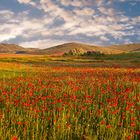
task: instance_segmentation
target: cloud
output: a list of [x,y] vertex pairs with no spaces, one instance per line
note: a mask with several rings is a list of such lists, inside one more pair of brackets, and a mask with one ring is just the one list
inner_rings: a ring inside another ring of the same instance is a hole
[[33,6],[36,6],[36,3],[31,0],[17,0],[19,3],[24,4],[29,4]]
[[0,15],[3,16],[4,16],[7,17],[5,16],[9,17],[13,16],[14,13],[12,11],[6,10],[2,10],[1,12],[0,10]]
[[1,11],[0,12],[0,22],[5,21],[5,22],[15,14],[11,11],[7,10],[3,10]]
[[109,41],[109,37],[108,39],[106,36],[102,36],[99,38],[103,41]]
[[[29,38],[27,39],[34,37],[36,35],[37,35],[41,34],[42,30],[43,32],[45,28],[46,25],[46,27],[52,24],[53,20],[47,16],[47,18],[46,19],[46,15],[38,19],[39,18],[31,18],[28,14],[29,11],[26,11],[16,14],[14,12],[10,11],[7,11],[3,10],[5,11],[0,11],[0,15],[3,17],[0,17],[0,24],[2,24],[2,26],[0,26],[0,32],[1,36],[0,41],[7,41],[15,38],[19,36],[23,37],[24,38]],[[10,16],[7,16],[8,15]]]
[[61,0],[60,3],[65,6],[70,6],[81,7],[90,5],[94,2],[91,0]]
[[[58,0],[54,1],[50,0],[40,0],[36,1],[30,0],[17,0],[19,4],[23,5],[30,5],[29,10],[25,11],[22,11],[18,13],[14,13],[13,11],[7,10],[0,10],[0,24],[4,26],[0,26],[0,33],[1,35],[0,42],[13,40],[19,37],[26,42],[22,42],[26,47],[28,42],[32,46],[46,47],[55,45],[55,44],[67,41],[71,41],[71,39],[76,40],[82,36],[84,36],[86,41],[93,38],[96,38],[93,43],[100,42],[110,42],[112,38],[115,40],[120,40],[125,37],[139,35],[139,28],[140,18],[139,16],[135,17],[130,17],[124,14],[124,12],[119,10],[112,6],[113,2],[112,0],[106,2],[106,0],[64,0]],[[30,12],[33,6],[34,10],[40,11],[41,15],[39,17],[35,15],[31,15]],[[42,44],[44,43],[50,44],[47,46]],[[60,42],[57,38],[61,39]]]
[[42,48],[47,48],[61,44],[66,43],[65,39],[64,41],[62,40],[49,39],[45,39],[43,40],[38,40],[26,42],[21,42],[19,45],[23,46],[27,48],[39,48],[44,49]]
[[95,12],[96,11],[90,8],[85,8],[83,9],[77,9],[73,11],[75,14],[79,16],[79,15],[84,16],[90,16],[94,14]]
[[115,15],[116,13],[115,9],[111,8],[103,7],[99,7],[98,9],[101,13],[106,15],[111,16]]
[[0,41],[4,41],[9,40],[14,38],[22,33],[22,27],[18,26],[16,26],[17,22],[18,22],[17,20],[13,20],[14,14],[14,12],[7,10],[2,10],[4,11],[0,11],[0,24],[3,26],[0,26],[0,35],[1,33]]
[[103,0],[58,0],[62,5],[67,6],[81,7],[90,6],[102,6],[107,4],[107,5],[112,3],[112,0],[107,0],[109,1]]
[[134,17],[132,20],[132,23],[135,24],[136,24],[140,23],[140,16],[136,16],[138,17]]
[[24,4],[29,3],[32,1],[30,0],[18,0],[19,3],[26,3]]

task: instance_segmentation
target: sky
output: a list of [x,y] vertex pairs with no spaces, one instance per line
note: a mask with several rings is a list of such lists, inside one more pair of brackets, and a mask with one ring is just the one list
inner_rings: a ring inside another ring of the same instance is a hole
[[24,47],[35,48],[46,48],[69,42],[77,42],[95,45],[102,46],[117,44],[121,44],[140,43],[140,0],[0,0],[0,43],[7,43],[18,44]]

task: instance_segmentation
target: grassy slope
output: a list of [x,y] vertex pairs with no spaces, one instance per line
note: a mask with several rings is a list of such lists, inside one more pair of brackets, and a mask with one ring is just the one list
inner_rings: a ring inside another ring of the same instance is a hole
[[25,48],[22,47],[14,44],[0,44],[0,52],[3,53],[15,53],[17,51],[25,51]]
[[119,45],[115,45],[107,47],[108,48],[114,49],[117,50],[126,51],[130,52],[140,50],[140,44],[139,43],[137,44],[133,44]]
[[119,45],[115,45],[107,47],[102,47],[89,45],[85,44],[75,43],[67,43],[65,44],[64,44],[53,47],[46,49],[40,51],[40,53],[45,54],[62,54],[66,52],[68,52],[73,49],[77,48],[81,48],[86,51],[92,51],[90,50],[96,51],[100,51],[106,54],[117,54],[127,52],[132,52],[139,51],[140,49],[140,44],[133,44]]
[[0,44],[0,53],[15,53],[21,51],[25,51],[26,53],[33,54],[43,54],[52,55],[56,54],[61,55],[65,53],[66,52],[68,52],[73,49],[77,48],[81,48],[86,51],[98,51],[102,52],[106,54],[117,54],[125,52],[139,51],[140,49],[140,44],[136,44],[122,45],[118,45],[106,47],[102,47],[89,45],[85,44],[75,43],[68,43],[64,44],[53,47],[41,50],[39,49],[29,49],[31,48],[27,49],[22,47],[14,44]]
[[26,64],[48,65],[60,65],[60,64],[64,65],[68,65],[68,66],[72,64],[73,65],[85,65],[87,64],[97,66],[104,65],[105,63],[105,66],[111,66],[112,64],[116,65],[120,65],[124,67],[126,66],[131,67],[131,66],[140,67],[140,52],[134,52],[132,53],[116,54],[101,56],[73,56],[65,57],[61,56],[57,57],[42,55],[0,55],[0,62],[8,62],[12,63],[16,62]]
[[0,44],[0,53],[8,53],[6,54],[10,53],[14,53],[13,54],[17,52],[23,52],[21,51],[28,53],[34,53],[32,52],[36,53],[39,49],[31,48],[25,48],[15,44]]
[[86,51],[101,51],[106,54],[114,54],[121,53],[124,51],[116,50],[109,48],[94,46],[89,45],[85,44],[75,43],[68,43],[64,44],[53,47],[46,49],[40,51],[40,53],[45,54],[58,54],[56,53],[61,54],[68,52],[73,49],[77,48],[81,48]]

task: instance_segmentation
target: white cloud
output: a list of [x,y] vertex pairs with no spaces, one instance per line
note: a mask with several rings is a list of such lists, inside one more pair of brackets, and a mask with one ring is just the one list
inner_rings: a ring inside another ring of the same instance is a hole
[[133,23],[138,24],[136,23],[140,23],[140,16],[138,16],[132,19]]
[[106,15],[111,16],[115,15],[116,13],[115,9],[111,8],[103,7],[99,7],[98,9],[101,13]]
[[13,16],[14,13],[12,11],[6,10],[2,10],[1,12],[0,10],[0,15],[3,16],[4,16],[7,17],[5,16],[9,17]]
[[65,6],[71,6],[69,5],[77,7],[82,7],[84,5],[88,5],[88,4],[90,0],[61,0],[60,3]]
[[[139,33],[137,29],[134,30],[135,26],[140,23],[140,17],[131,18],[127,16],[122,12],[110,7],[112,1],[105,2],[105,0],[59,0],[55,1],[49,0],[41,0],[37,1],[29,0],[16,0],[21,4],[32,5],[43,13],[41,17],[38,18],[34,16],[32,18],[29,13],[31,11],[24,11],[19,13],[15,13],[9,10],[4,10],[0,11],[0,24],[4,26],[0,26],[0,32],[1,36],[0,41],[5,41],[17,38],[19,36],[23,38],[28,41],[21,43],[26,46],[30,45],[35,47],[37,46],[42,47],[46,47],[42,44],[45,43],[50,44],[47,46],[52,46],[58,43],[59,44],[62,42],[54,39],[54,35],[56,37],[65,38],[66,36],[77,37],[83,36],[90,37],[95,37],[99,39],[94,43],[101,41],[110,41],[109,38],[110,36],[117,40],[122,38],[126,36],[131,36]],[[35,41],[29,41],[37,37],[41,40]],[[57,23],[57,19],[61,19],[62,23],[61,24]],[[72,6],[72,9],[64,8],[68,6]],[[97,7],[96,9],[92,9],[91,6]],[[61,41],[64,42],[65,40]]]
[[[84,7],[87,6],[99,6],[106,5],[106,1],[104,0],[58,0],[62,5],[67,6]],[[107,4],[110,4],[112,0],[108,0]]]
[[28,3],[32,1],[33,0],[18,0],[19,3]]
[[29,4],[33,6],[36,6],[36,3],[31,0],[17,0],[19,3],[24,4]]
[[102,36],[101,35],[100,40],[105,41],[109,41],[109,38],[105,37],[107,36]]
[[42,48],[47,48],[61,44],[66,43],[66,40],[61,40],[49,39],[45,39],[43,40],[38,40],[34,41],[24,42],[20,43],[19,45],[23,46],[27,48],[39,48],[44,49]]
[[78,9],[74,10],[74,12],[76,15],[80,15],[85,16],[83,15],[87,16],[90,16],[94,14],[95,12],[96,11],[90,8],[84,8],[82,9]]
[[[0,15],[1,13],[2,17],[0,17],[0,24],[3,26],[0,26],[0,35],[1,33],[0,41],[8,41],[8,40],[16,38],[16,37],[21,36],[26,38],[30,38],[35,36],[41,34],[42,30],[43,32],[45,28],[45,26],[49,26],[53,21],[52,19],[47,17],[47,21],[46,18],[46,16],[42,16],[44,17],[38,19],[34,18],[30,18],[28,15],[28,12],[26,11],[16,14],[11,11],[7,11],[3,10],[5,11],[0,11]],[[7,16],[8,15],[10,16]]]
[[11,11],[7,10],[4,10],[0,11],[0,21],[4,21],[2,20],[6,21],[14,15],[15,14]]

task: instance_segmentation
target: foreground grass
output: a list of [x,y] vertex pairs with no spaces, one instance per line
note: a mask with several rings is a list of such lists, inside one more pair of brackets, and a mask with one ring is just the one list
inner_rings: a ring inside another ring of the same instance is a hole
[[82,140],[86,139],[89,140],[98,140],[96,139],[105,140],[124,140],[129,139],[136,140],[140,139],[140,91],[140,68],[94,68],[90,67],[68,66],[64,65],[59,66],[53,65],[44,66],[32,65],[33,66],[25,65],[20,65],[20,69],[18,64],[13,65],[13,63],[1,63],[1,70],[0,72],[5,74],[4,70],[10,70],[15,73],[15,75],[7,78],[5,77],[1,77],[0,82],[0,140],[17,140],[15,139],[24,140],[22,139],[30,140]]

